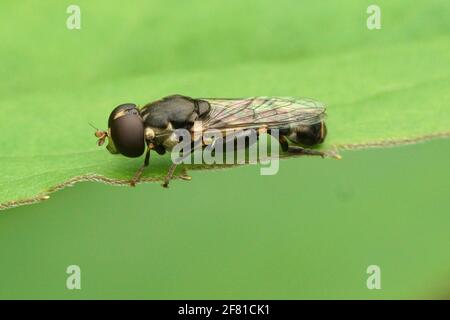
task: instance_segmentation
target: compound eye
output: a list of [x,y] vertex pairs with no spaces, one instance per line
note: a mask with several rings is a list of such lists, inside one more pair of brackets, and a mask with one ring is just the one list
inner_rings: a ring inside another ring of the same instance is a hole
[[145,152],[144,129],[144,124],[135,105],[131,104],[120,105],[120,106],[113,110],[111,114],[109,124],[110,122],[111,137],[117,150],[123,155],[127,157],[139,157]]
[[113,121],[118,118],[124,115],[139,115],[139,111],[137,105],[132,103],[127,103],[117,106],[111,113],[108,122],[108,127],[111,127]]

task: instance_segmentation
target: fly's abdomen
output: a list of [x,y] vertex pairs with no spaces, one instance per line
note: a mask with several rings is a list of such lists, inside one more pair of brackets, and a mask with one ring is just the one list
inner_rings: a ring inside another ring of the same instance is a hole
[[323,143],[327,133],[327,129],[324,120],[315,124],[309,125],[301,125],[301,124],[293,126],[289,129],[290,132],[286,134],[287,137],[292,143],[300,145],[309,146],[314,146]]

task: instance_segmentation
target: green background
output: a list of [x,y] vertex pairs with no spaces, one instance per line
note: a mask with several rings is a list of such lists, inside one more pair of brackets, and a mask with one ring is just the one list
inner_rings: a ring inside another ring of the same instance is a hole
[[[449,141],[437,140],[429,143],[392,149],[344,152],[344,160],[292,159],[281,162],[280,172],[274,176],[260,176],[258,165],[213,172],[194,172],[192,182],[175,181],[168,191],[156,184],[140,185],[136,188],[106,186],[93,183],[83,183],[56,193],[48,202],[9,210],[0,214],[1,298],[247,298],[448,298],[449,289],[450,199]],[[65,287],[67,265],[80,265],[82,275],[80,291],[69,291]],[[366,267],[374,264],[381,267],[382,290],[367,290],[366,285]]]
[[[442,298],[449,297],[450,287],[450,199],[449,140],[437,140],[412,146],[344,152],[342,161],[305,158],[282,160],[277,176],[260,176],[258,165],[215,171],[192,171],[193,181],[174,181],[169,191],[154,183],[131,188],[84,182],[51,195],[47,202],[0,212],[0,298]],[[124,3],[105,1],[61,1],[31,2],[2,1],[0,5],[1,111],[2,151],[3,176],[24,174],[24,178],[0,183],[1,189],[14,192],[43,180],[52,186],[58,179],[85,173],[83,166],[101,158],[91,170],[110,175],[123,168],[122,178],[129,176],[139,162],[115,158],[95,148],[88,120],[102,126],[114,104],[126,101],[147,102],[171,93],[206,96],[303,95],[330,102],[330,138],[342,143],[361,143],[380,135],[380,127],[371,126],[371,110],[376,123],[386,123],[386,131],[401,138],[411,127],[408,117],[414,118],[415,134],[425,134],[435,116],[437,131],[445,130],[448,105],[439,104],[432,94],[448,94],[448,72],[433,55],[448,52],[449,8],[447,1],[377,1],[382,9],[382,31],[366,30],[366,8],[372,1],[131,1]],[[381,118],[374,105],[387,102],[378,93],[407,87],[401,94],[413,96],[420,86],[421,75],[429,81],[418,96],[424,103],[424,121],[405,110],[405,118]],[[71,158],[61,158],[49,176],[32,176],[36,157],[27,161],[27,151],[42,158],[58,158],[55,148]],[[79,4],[82,11],[82,30],[69,32],[65,27],[68,4]],[[66,290],[67,265],[80,265],[82,273],[82,290]],[[382,290],[368,290],[366,268],[373,264],[381,266]],[[435,115],[426,102],[438,104],[441,112]],[[367,107],[358,113],[352,113],[360,105]],[[21,130],[35,133],[31,135],[20,135]],[[382,64],[392,56],[386,67]]]

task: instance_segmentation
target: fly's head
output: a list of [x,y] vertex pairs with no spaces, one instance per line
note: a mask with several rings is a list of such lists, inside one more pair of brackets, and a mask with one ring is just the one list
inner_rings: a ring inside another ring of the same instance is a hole
[[105,139],[108,138],[107,150],[112,154],[120,154],[132,158],[141,156],[145,150],[144,124],[140,115],[138,107],[134,104],[128,103],[119,105],[111,112],[108,123],[108,131],[106,132],[97,131],[96,135],[99,139],[99,145],[103,144]]

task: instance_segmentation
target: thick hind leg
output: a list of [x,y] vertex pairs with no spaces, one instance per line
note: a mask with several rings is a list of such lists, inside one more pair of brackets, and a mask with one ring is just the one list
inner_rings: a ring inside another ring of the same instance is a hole
[[316,150],[311,149],[307,149],[297,146],[293,146],[289,145],[289,144],[286,137],[282,135],[279,136],[279,141],[282,151],[292,153],[304,155],[312,155],[316,156],[325,157],[327,154],[323,152]]
[[319,156],[323,158],[326,156],[331,157],[338,159],[340,159],[339,155],[333,152],[325,152],[317,150],[303,148],[299,146],[293,146],[289,145],[287,138],[283,135],[280,135],[278,139],[281,147],[282,151],[285,152],[301,155]]

